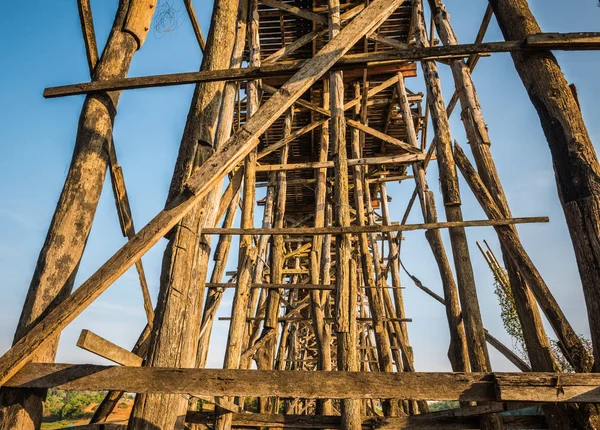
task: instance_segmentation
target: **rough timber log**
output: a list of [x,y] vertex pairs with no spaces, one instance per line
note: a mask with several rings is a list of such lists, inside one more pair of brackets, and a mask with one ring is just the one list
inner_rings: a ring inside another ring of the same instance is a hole
[[[471,368],[472,371],[487,371],[491,368],[475,283],[466,234],[464,228],[454,228],[449,231],[456,272],[459,294]],[[435,130],[438,166],[440,173],[440,180],[447,219],[451,221],[462,221],[461,199],[451,146],[452,142],[448,118],[444,103],[441,86],[436,64],[431,61],[421,61],[422,68],[427,88],[432,121]],[[423,12],[422,0],[417,0],[413,7],[413,17],[417,46],[424,46],[428,43]],[[497,415],[490,415],[483,418],[481,422],[483,429],[502,428],[501,423]]]
[[[168,244],[163,257],[160,288],[155,322],[145,366],[176,366],[195,367],[200,332],[202,304],[204,297],[204,285],[210,252],[210,237],[199,233],[203,227],[214,226],[221,190],[221,181],[217,181],[203,200],[204,205],[196,205],[171,231]],[[220,144],[215,137],[223,98],[224,82],[198,84],[195,90],[182,138],[169,193],[168,204],[184,189],[184,184],[193,172],[203,164]],[[235,54],[236,28],[239,24],[245,30],[245,16],[239,17],[238,9],[242,9],[239,0],[219,0],[215,6],[201,69],[212,70],[236,65]],[[165,428],[181,428],[180,418],[187,409],[187,399],[181,396],[148,394],[136,396],[129,426],[136,429]],[[228,109],[233,110],[233,94],[231,94]],[[240,57],[243,49],[238,47]],[[236,63],[239,68],[241,57]]]
[[[458,297],[458,292],[452,271],[439,230],[428,230],[425,235],[437,264],[444,292],[446,313],[450,335],[450,343],[448,353],[449,360],[454,371],[468,371],[470,367],[467,349],[467,345]],[[415,190],[419,196],[421,209],[425,222],[432,223],[438,222],[435,202],[432,191],[429,189],[426,177],[424,163],[412,163],[416,186]],[[403,76],[399,75],[397,82],[397,89],[399,104],[406,126],[409,143],[416,147],[419,145],[405,86]]]
[[[526,282],[530,285],[542,309],[555,324],[557,320],[567,329],[571,328],[562,312],[553,300],[552,294],[543,294],[548,288],[543,281],[539,273],[524,250],[514,227],[496,228],[500,242],[507,251],[515,265],[519,268]],[[462,173],[485,212],[491,219],[502,215],[501,209],[495,204],[478,174],[468,160],[460,146],[456,145],[454,150],[457,164]],[[574,409],[568,411],[575,421],[572,425],[588,429],[594,429],[596,417],[587,416],[591,411],[584,405],[579,413]],[[551,428],[563,428],[568,425],[565,410],[549,407],[544,409]],[[570,341],[575,334],[575,339],[580,340],[573,331],[565,340]],[[560,340],[565,339],[565,333],[556,331]],[[568,349],[569,353],[573,354],[574,349]],[[550,363],[554,364],[550,356]]]
[[[511,213],[490,149],[491,144],[482,111],[468,65],[462,60],[449,60],[462,110],[462,119],[480,177],[503,216],[510,217]],[[511,258],[505,246],[502,246],[502,252],[517,313],[522,330],[527,352],[534,371],[556,371],[557,367],[553,357],[536,301],[519,268]],[[457,45],[458,41],[450,23],[449,16],[441,0],[429,0],[430,5],[440,37],[445,45]],[[553,406],[545,406],[545,411],[551,428],[564,428],[568,426],[566,415]],[[509,227],[515,232],[515,237],[519,240],[515,227]],[[551,295],[550,291],[546,289],[546,296]]]
[[[100,93],[86,97],[81,111],[74,150],[69,170],[42,248],[14,337],[15,343],[20,339],[55,306],[71,293],[78,268],[92,224],[95,212],[104,182],[108,163],[106,148],[112,138],[112,128],[120,93]],[[155,1],[146,1],[144,9],[131,9],[132,13],[128,15],[133,1],[120,1],[110,35],[101,59],[96,63],[97,55],[89,5],[84,1],[79,4],[89,65],[95,80],[120,79],[126,76],[134,54],[141,47],[146,33],[142,31],[137,34],[125,27],[126,20],[150,27]],[[0,395],[0,428],[34,428],[39,426],[42,418],[42,401],[45,396],[45,391],[30,392],[9,390],[1,390]],[[55,333],[32,358],[40,362],[52,362],[55,356],[60,333]]]
[[[356,285],[356,269],[351,254],[351,245],[350,235],[342,234],[336,237],[336,287],[335,308],[337,344],[337,370],[352,371],[358,370],[356,346],[356,309],[354,305],[356,294],[352,287]],[[344,115],[344,88],[343,71],[330,72],[329,80],[331,117],[330,124],[330,135],[334,165],[334,201],[333,214],[336,224],[340,226],[350,226],[349,188],[346,141],[346,123]],[[360,428],[360,406],[358,402],[345,399],[342,403],[342,429],[347,430],[355,430]],[[329,14],[329,36],[332,40],[340,33],[341,25],[339,0],[328,0]]]
[[[551,151],[558,190],[574,248],[585,296],[596,364],[600,364],[600,248],[598,244],[600,220],[600,164],[583,120],[582,113],[554,56],[550,51],[541,50],[534,53],[516,53],[512,55],[515,66],[537,111]],[[490,0],[491,4],[505,39],[516,37],[526,37],[542,32],[525,0],[512,0],[504,1]],[[588,371],[591,363],[581,356],[578,371]]]
[[[378,291],[372,288],[366,288],[366,293],[372,318],[380,370],[386,372],[393,372],[393,361],[389,334],[384,321],[385,312],[381,296]],[[379,265],[379,260],[369,248],[369,239],[366,233],[359,233],[358,238],[358,248],[364,284],[369,287],[374,287],[379,279],[375,265]],[[355,166],[353,174],[355,205],[358,226],[363,226],[367,224],[367,217],[365,213],[364,166]],[[359,127],[354,127],[351,144],[352,156],[356,158],[360,156],[360,143],[362,139]],[[382,401],[384,416],[395,416],[399,413],[394,402],[387,399]],[[360,113],[364,121],[366,117],[366,111],[360,112],[357,105],[356,114]],[[360,90],[356,83],[355,96],[360,96]],[[366,109],[365,102],[361,108]],[[353,272],[350,276],[357,276]],[[364,87],[363,92],[368,91]],[[362,100],[366,100],[366,95]]]

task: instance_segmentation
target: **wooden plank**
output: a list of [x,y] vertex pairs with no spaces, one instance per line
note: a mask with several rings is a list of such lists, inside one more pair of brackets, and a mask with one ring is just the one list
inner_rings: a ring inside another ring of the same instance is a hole
[[421,153],[420,149],[414,147],[410,145],[405,142],[399,140],[379,131],[359,122],[351,119],[346,119],[346,123],[350,126],[365,133],[375,137],[383,141],[403,149],[410,153]]
[[29,363],[4,385],[5,386],[35,388],[52,388],[70,390],[104,390],[108,389],[140,393],[160,393],[227,396],[269,396],[315,398],[395,398],[437,400],[492,401],[496,399],[494,374],[417,373],[349,372],[235,370],[186,368],[182,369],[85,365]]
[[[404,155],[399,155],[379,157],[373,157],[347,160],[348,166],[367,165],[401,164],[425,160],[426,156],[425,154],[406,154]],[[272,171],[285,170],[308,169],[333,168],[333,161],[325,161],[323,162],[315,162],[297,163],[281,164],[257,166],[257,171]]]
[[37,349],[59,332],[73,320],[149,249],[163,237],[187,214],[191,211],[202,198],[258,144],[258,137],[281,115],[315,82],[368,31],[374,26],[374,22],[390,15],[404,0],[375,0],[312,58],[274,95],[265,102],[254,116],[247,121],[241,129],[218,149],[188,180],[186,188],[102,266],[69,297],[40,321],[20,340],[0,358],[0,384],[2,384],[28,362]]
[[138,367],[142,365],[143,359],[139,356],[99,336],[88,330],[84,330],[83,329],[77,342],[77,346],[116,363],[125,366],[131,366]]
[[[169,74],[121,79],[113,79],[46,88],[44,92],[44,97],[49,98],[119,90],[190,84],[201,82],[225,80],[244,80],[271,77],[278,77],[286,74],[290,75],[300,70],[308,60],[295,60],[280,63],[263,65],[259,67]],[[475,54],[499,52],[513,52],[525,50],[523,46],[523,41],[510,41],[506,42],[493,42],[419,48],[413,47],[401,52],[396,50],[376,53],[362,53],[348,55],[337,61],[336,69],[355,69],[373,62],[385,62],[389,65],[424,59],[433,60],[440,59],[445,57],[468,56]],[[598,33],[576,33],[582,42],[569,45],[569,50],[577,50],[579,46],[586,49],[590,47],[585,40],[594,40],[598,37]],[[563,49],[558,42],[557,47],[545,45],[545,49]],[[538,35],[543,38],[544,34]]]
[[93,77],[96,64],[98,60],[98,49],[96,41],[91,8],[90,4],[90,0],[78,0],[78,7],[81,25],[82,33],[84,41],[90,76]]
[[546,373],[447,373],[405,372],[401,373],[369,372],[276,371],[207,369],[184,368],[180,369],[37,363],[29,363],[4,385],[9,387],[48,388],[71,390],[104,390],[109,389],[140,393],[161,393],[228,396],[277,396],[281,397],[374,399],[395,397],[409,399],[435,400],[496,401],[499,394],[502,401],[551,402],[581,402],[600,403],[600,374]]
[[272,7],[291,14],[305,19],[313,21],[319,24],[325,25],[327,23],[326,19],[322,16],[306,9],[303,9],[288,3],[284,3],[278,0],[259,0],[263,4]]
[[337,226],[316,228],[312,227],[284,228],[253,228],[249,229],[237,228],[208,228],[203,230],[203,234],[253,235],[287,235],[292,236],[315,235],[333,235],[346,234],[392,232],[439,229],[461,227],[472,227],[503,226],[515,224],[538,223],[549,222],[549,218],[545,217],[528,217],[524,218],[516,218],[484,220],[441,222],[436,223],[383,225],[350,226],[338,227]]
[[273,152],[283,147],[289,143],[293,141],[299,137],[309,132],[322,125],[326,120],[319,120],[311,123],[297,130],[275,143],[270,145],[262,151],[257,155],[257,159],[260,159]]
[[191,0],[184,0],[184,4],[186,8],[189,17],[197,40],[201,51],[204,55],[205,46],[206,48],[206,43],[201,30],[194,8]]
[[263,60],[263,64],[265,63],[274,62],[283,58],[291,54],[297,50],[302,47],[325,34],[328,30],[315,30],[297,39],[291,43],[283,47]]

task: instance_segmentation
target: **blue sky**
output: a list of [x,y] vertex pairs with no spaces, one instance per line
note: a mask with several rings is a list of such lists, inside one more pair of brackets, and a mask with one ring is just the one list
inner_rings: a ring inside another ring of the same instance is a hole
[[[14,2],[0,14],[0,56],[4,59],[0,72],[0,333],[0,354],[9,348],[30,279],[69,166],[83,96],[46,100],[41,96],[44,87],[88,81],[89,77],[75,1]],[[473,74],[492,141],[492,149],[514,216],[550,216],[550,224],[520,226],[519,231],[526,247],[577,332],[588,335],[587,318],[574,256],[556,190],[549,151],[535,112],[507,54],[496,54],[481,60]],[[123,167],[135,222],[138,230],[163,207],[193,89],[192,85],[128,91],[121,98],[114,133],[119,162]],[[106,362],[74,346],[80,331],[85,327],[124,347],[131,347],[144,324],[142,300],[135,272],[130,270],[63,332],[57,362]],[[404,276],[406,315],[414,320],[409,326],[418,371],[450,370],[447,359],[448,333],[443,307],[420,292]],[[179,23],[171,33],[151,32],[143,48],[135,56],[128,76],[136,76],[197,70],[202,57],[179,0],[170,0],[180,11]],[[560,52],[556,54],[568,80],[577,85],[583,111],[593,143],[600,141],[600,125],[596,120],[600,108],[598,78],[600,52]],[[110,186],[107,181],[96,215],[95,221],[76,282],[77,287],[126,241],[121,236]],[[530,4],[545,32],[599,31],[600,11],[595,0],[530,0]],[[486,238],[499,254],[495,233],[487,227],[467,231],[485,327],[508,344],[510,340],[503,330],[489,270],[474,243]],[[434,291],[441,292],[439,277],[422,232],[407,233],[402,258],[408,269]],[[446,4],[460,42],[471,43],[476,35],[487,1],[446,0]],[[103,47],[112,23],[117,1],[91,0],[99,48]],[[161,241],[143,259],[154,304],[157,296],[161,257],[166,242]],[[392,218],[400,220],[414,184],[390,185]],[[220,368],[228,323],[217,321],[208,366]],[[466,186],[462,183],[465,220],[486,218]],[[205,35],[208,29],[212,1],[196,1],[196,10]],[[447,67],[439,65],[446,98],[453,92],[452,78]],[[453,137],[467,147],[459,116],[452,116]],[[513,370],[507,361],[491,349],[494,370]],[[431,188],[437,192],[437,171],[434,162],[427,173]],[[503,40],[494,20],[485,40]],[[425,91],[420,76],[406,83],[412,91]],[[219,314],[228,315],[232,292],[228,293]],[[418,207],[408,222],[423,222]]]

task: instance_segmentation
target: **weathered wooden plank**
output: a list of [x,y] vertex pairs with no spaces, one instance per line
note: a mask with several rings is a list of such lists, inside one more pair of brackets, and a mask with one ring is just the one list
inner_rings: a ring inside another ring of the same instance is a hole
[[186,8],[189,17],[197,40],[201,51],[204,55],[205,46],[206,48],[206,43],[201,30],[194,8],[191,0],[184,0],[184,4]]
[[93,23],[92,10],[91,12],[90,0],[78,0],[78,7],[83,37],[86,50],[86,54],[90,75],[93,76],[97,61],[98,61],[98,50]]
[[391,232],[422,230],[440,229],[444,228],[465,227],[502,226],[507,225],[529,223],[549,222],[548,217],[529,217],[523,218],[497,219],[430,223],[416,224],[407,224],[375,225],[338,227],[336,226],[315,228],[311,227],[285,228],[275,229],[277,228],[254,228],[250,229],[234,228],[222,229],[224,228],[208,228],[203,230],[204,234],[256,235],[260,234],[277,235],[288,235],[292,236],[311,235],[345,234]]
[[[44,97],[49,98],[83,94],[96,92],[188,84],[203,82],[223,80],[244,80],[280,76],[284,74],[292,74],[301,69],[307,60],[297,60],[233,70],[219,70],[207,72],[192,72],[99,81],[46,88],[44,92]],[[354,69],[375,62],[386,62],[390,64],[424,59],[435,60],[450,56],[468,56],[475,54],[497,52],[513,52],[525,50],[523,41],[509,41],[507,42],[494,42],[448,46],[440,46],[421,48],[410,48],[401,52],[396,50],[387,52],[351,54],[338,61],[337,68],[343,69],[347,68]],[[598,37],[598,33],[576,33],[581,40],[594,40]],[[576,50],[580,47],[588,49],[590,44],[577,42],[568,46],[568,50]],[[559,42],[556,47],[545,45],[543,49],[567,49]],[[537,35],[543,38],[544,34]],[[529,47],[535,49],[535,45]]]
[[347,119],[346,123],[350,126],[365,133],[375,137],[383,141],[403,149],[410,153],[422,153],[419,149],[414,147],[410,145],[405,142],[399,140],[379,131],[357,121],[351,119]]
[[[140,393],[176,393],[198,395],[237,396],[267,396],[317,398],[398,398],[432,400],[497,401],[497,395],[502,396],[502,401],[553,402],[581,402],[600,403],[600,374],[544,373],[432,373],[413,372],[396,373],[374,372],[272,371],[250,370],[199,369],[187,368],[180,369],[39,363],[29,363],[4,385],[9,387],[52,388],[70,390],[99,390],[112,389]],[[567,391],[563,394],[559,392],[562,387]],[[500,392],[495,390],[497,384]]]
[[[388,156],[353,159],[347,160],[348,166],[369,165],[399,164],[425,160],[427,155],[421,153],[419,154],[408,154]],[[257,166],[257,171],[271,171],[286,170],[334,168],[333,161],[319,161],[317,162],[295,163],[267,165]]]
[[116,363],[125,366],[132,366],[137,367],[142,365],[143,359],[139,356],[103,338],[88,330],[84,330],[83,329],[77,342],[77,346]]
[[29,363],[5,385],[34,388],[52,388],[72,390],[104,390],[109,389],[140,393],[160,393],[227,396],[267,396],[317,398],[397,398],[435,400],[455,400],[476,401],[483,400],[494,401],[496,397],[493,374],[411,373],[362,372],[278,371],[206,369],[185,368],[181,369],[137,367]]

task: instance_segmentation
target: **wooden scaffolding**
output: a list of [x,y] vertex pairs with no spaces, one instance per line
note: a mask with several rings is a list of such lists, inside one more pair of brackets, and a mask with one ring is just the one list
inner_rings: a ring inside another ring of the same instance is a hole
[[[600,33],[542,33],[525,0],[490,0],[474,44],[459,44],[442,0],[428,0],[432,19],[428,30],[421,0],[215,0],[211,25],[205,42],[190,0],[183,0],[204,57],[200,72],[126,78],[129,65],[150,29],[157,0],[120,0],[113,28],[102,56],[98,56],[89,0],[78,0],[91,82],[45,89],[46,98],[86,94],[72,164],[33,277],[12,348],[0,358],[0,429],[39,428],[46,389],[109,390],[87,428],[169,429],[174,428],[377,428],[404,429],[597,428],[600,378],[595,372],[600,356],[600,166],[583,122],[576,95],[563,76],[551,51],[600,49]],[[490,140],[471,74],[481,57],[509,52],[541,119],[551,150],[559,193],[575,249],[585,295],[593,343],[592,355],[573,329],[519,239],[515,224],[549,221],[544,217],[514,218],[491,155]],[[165,209],[136,233],[112,136],[112,127],[121,90],[182,84],[196,84]],[[417,373],[409,338],[410,314],[405,311],[401,279],[402,232],[423,229],[439,271],[443,298],[409,274],[417,286],[445,308],[451,340],[448,355],[453,373]],[[131,352],[85,329],[76,345],[117,363],[113,366],[53,364],[60,332],[133,264],[138,271],[148,323]],[[512,294],[528,355],[527,362],[483,328],[465,229],[484,225],[496,230],[505,266],[488,251],[482,251],[506,292]],[[129,241],[73,293],[73,284],[107,170],[110,175],[122,231]],[[223,369],[205,369],[213,325],[226,288],[235,290],[227,340]],[[167,241],[156,308],[152,303],[140,257],[163,237]],[[391,214],[386,184],[403,181],[415,183],[404,214]],[[124,392],[137,393],[129,423],[104,424]],[[542,324],[543,312],[573,373],[560,373]],[[461,192],[474,194],[488,219],[464,220],[461,209]],[[448,119],[459,107],[471,156],[452,138]],[[490,345],[512,362],[521,373],[493,373],[488,352]],[[440,63],[451,68],[456,90],[445,103],[437,68]],[[438,209],[426,175],[429,163],[437,163],[443,207]],[[493,14],[506,41],[482,42]],[[430,413],[428,400],[458,400],[460,408]],[[541,415],[505,415],[505,411],[540,405]],[[426,95],[409,89],[417,75],[425,79]],[[406,224],[410,211],[420,207],[423,224]],[[263,206],[262,225],[255,226],[255,206]],[[239,252],[231,252],[232,236],[240,235]],[[237,270],[226,273],[226,264],[237,257]],[[442,240],[442,229],[449,230],[450,252]],[[201,411],[203,401],[215,405],[214,410]],[[257,202],[256,189],[265,188],[265,197]],[[469,187],[459,191],[459,174]],[[239,228],[233,225],[238,212],[242,213]],[[446,221],[437,220],[442,208]]]

